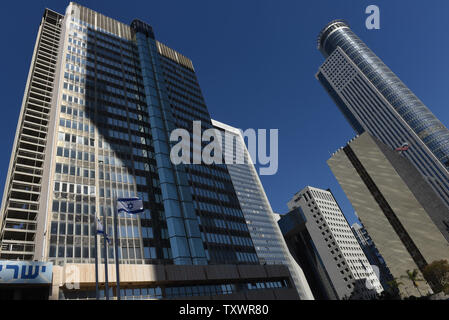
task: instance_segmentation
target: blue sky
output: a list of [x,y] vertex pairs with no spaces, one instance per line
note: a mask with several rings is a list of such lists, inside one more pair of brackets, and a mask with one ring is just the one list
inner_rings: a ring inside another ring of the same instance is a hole
[[[192,59],[210,112],[213,118],[239,128],[279,128],[279,169],[276,175],[260,177],[275,212],[286,213],[286,204],[293,194],[307,185],[324,188],[331,188],[350,222],[354,222],[353,209],[325,162],[333,152],[354,136],[353,131],[315,78],[316,70],[324,60],[316,48],[316,37],[323,26],[332,19],[345,18],[359,37],[400,77],[447,127],[449,120],[447,75],[449,67],[446,55],[449,50],[446,31],[449,1],[364,1],[360,0],[266,1],[261,0],[227,1],[138,1],[134,0],[110,1],[77,1],[83,5],[126,23],[138,18],[151,24],[155,31],[157,39]],[[10,1],[3,3],[3,12],[7,12],[0,21],[4,43],[0,58],[3,75],[0,79],[3,113],[0,119],[0,179],[2,192],[30,61],[41,16],[45,6],[63,14],[68,2],[59,0],[49,1]],[[380,30],[366,30],[365,25],[365,8],[372,3],[378,5],[381,12]]]

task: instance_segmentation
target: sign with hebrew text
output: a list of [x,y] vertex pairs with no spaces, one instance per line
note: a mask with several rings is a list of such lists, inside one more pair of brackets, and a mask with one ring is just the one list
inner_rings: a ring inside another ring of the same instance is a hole
[[52,263],[46,262],[22,261],[16,261],[0,260],[0,284],[48,284],[52,282]]

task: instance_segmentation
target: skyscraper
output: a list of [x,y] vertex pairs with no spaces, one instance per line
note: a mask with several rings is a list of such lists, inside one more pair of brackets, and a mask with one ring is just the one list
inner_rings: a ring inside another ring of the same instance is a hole
[[[70,1],[64,16],[46,8],[40,27],[32,60],[10,162],[1,209],[0,259],[49,261],[63,269],[73,265],[88,275],[95,260],[95,240],[101,253],[99,262],[104,261],[103,245],[95,235],[96,219],[106,217],[105,229],[113,241],[112,215],[117,197],[138,197],[143,200],[145,211],[142,215],[119,214],[118,233],[121,242],[117,253],[111,245],[106,253],[110,263],[118,257],[128,281],[135,283],[133,268],[140,268],[139,281],[146,283],[145,274],[154,274],[152,291],[156,297],[171,297],[187,295],[212,295],[206,279],[221,279],[226,274],[240,284],[229,282],[223,287],[213,289],[214,294],[241,293],[250,288],[270,288],[291,287],[289,276],[278,267],[279,282],[269,280],[267,271],[261,266],[229,175],[225,165],[174,165],[170,160],[170,133],[176,128],[193,129],[192,120],[202,120],[203,129],[213,128],[191,60],[156,40],[151,26],[137,19],[127,25]],[[172,288],[160,286],[160,280],[171,278],[181,281],[198,281],[204,285],[202,294],[185,288],[179,283]],[[267,280],[267,285],[242,283],[253,276]],[[83,297],[61,289],[59,297]],[[219,265],[227,265],[215,276],[211,270]],[[130,289],[133,296],[148,296],[139,289],[137,294]]]
[[347,23],[341,20],[331,21],[320,33],[317,42],[318,48],[327,60],[320,66],[316,77],[332,98],[355,131],[359,134],[367,131],[393,149],[406,145],[410,146],[408,152],[404,154],[417,168],[449,208],[449,131],[392,71],[352,32]]
[[[351,140],[346,146],[334,153],[328,161],[329,166],[367,230],[390,270],[393,277],[399,279],[407,275],[407,271],[416,269],[422,272],[426,266],[436,260],[449,259],[448,233],[448,218],[444,214],[444,203],[426,182],[424,178],[410,161],[366,132]],[[403,295],[417,295],[426,294],[429,290],[428,283],[422,282],[418,291],[412,282],[404,278],[399,289]]]
[[290,212],[279,220],[279,225],[293,255],[303,269],[313,292],[320,299],[374,299],[383,289],[378,278],[351,230],[347,221],[333,195],[330,191],[308,186],[294,195],[288,204]]
[[[314,299],[309,286],[301,269],[292,258],[286,245],[284,239],[277,223],[270,204],[246,146],[240,130],[215,120],[212,120],[212,124],[219,130],[222,140],[223,152],[231,156],[234,162],[226,164],[244,216],[250,232],[259,260],[261,264],[282,264],[288,266],[293,279],[301,299],[308,300]],[[226,139],[227,134],[231,139]],[[241,162],[235,161],[241,158]]]

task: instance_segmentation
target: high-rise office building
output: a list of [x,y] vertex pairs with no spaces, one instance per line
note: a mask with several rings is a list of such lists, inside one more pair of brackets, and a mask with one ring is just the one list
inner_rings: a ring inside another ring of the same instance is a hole
[[288,204],[290,212],[279,220],[279,224],[292,254],[303,269],[313,293],[317,299],[375,299],[383,290],[378,278],[351,230],[347,221],[332,193],[328,190],[324,190],[312,187],[307,187],[295,194]]
[[418,283],[418,290],[406,277],[407,271],[416,269],[422,272],[426,266],[436,260],[449,259],[449,220],[444,214],[445,205],[440,198],[426,182],[415,166],[404,156],[409,150],[399,152],[394,150],[366,132],[351,140],[346,146],[334,153],[328,161],[329,166],[367,230],[386,263],[393,277],[399,279],[403,284],[399,288],[402,295],[418,295],[426,294],[430,291],[427,283],[423,282]]
[[404,155],[413,163],[449,208],[449,131],[395,74],[352,32],[347,23],[341,20],[336,20],[329,23],[320,33],[318,39],[318,48],[326,60],[320,67],[316,76],[356,132],[361,135],[365,130],[393,149],[407,144],[410,148]]
[[[283,287],[292,292],[289,274],[280,266],[261,266],[226,166],[205,164],[175,165],[170,161],[170,133],[177,127],[193,132],[193,119],[202,121],[203,130],[213,128],[191,60],[156,40],[151,26],[137,19],[128,25],[71,2],[64,15],[46,9],[38,33],[14,142],[1,209],[0,259],[46,261],[54,264],[53,272],[73,266],[81,270],[84,284],[91,289],[96,240],[100,253],[100,262],[104,261],[103,244],[94,234],[96,219],[106,217],[105,229],[114,242],[112,215],[117,197],[138,197],[143,200],[145,212],[139,216],[120,213],[118,221],[119,251],[110,246],[106,254],[110,264],[119,256],[124,284],[123,294],[138,297],[151,295],[164,298],[176,296],[234,294],[249,298],[247,289],[260,288],[271,297]],[[86,297],[91,291],[76,293],[54,284],[52,297]],[[152,288],[126,289],[126,281],[134,284],[153,282]],[[244,279],[261,278],[257,285]],[[207,286],[213,278],[216,285]]]
[[299,266],[292,258],[287,247],[274,215],[270,204],[246,146],[240,130],[215,120],[212,120],[212,124],[219,130],[221,136],[223,153],[233,162],[227,163],[227,167],[252,239],[260,262],[262,264],[280,264],[287,265],[294,281],[299,294],[302,300],[312,300],[313,296],[303,273]]
[[378,269],[378,277],[384,289],[385,290],[389,288],[389,282],[393,280],[391,273],[383,258],[374,243],[368,232],[362,223],[352,223],[351,228],[355,236],[366,256],[368,260],[373,267],[373,269],[375,265]]

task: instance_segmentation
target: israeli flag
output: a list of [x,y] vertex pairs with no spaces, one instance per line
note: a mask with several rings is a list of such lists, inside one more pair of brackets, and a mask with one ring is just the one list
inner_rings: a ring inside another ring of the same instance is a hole
[[118,198],[117,201],[117,208],[118,212],[125,212],[129,214],[137,214],[142,213],[144,212],[143,203],[141,199],[137,198]]
[[97,218],[97,234],[105,234],[104,230],[103,225],[100,220],[101,219]]
[[111,240],[106,233],[104,229],[103,225],[100,220],[101,219],[97,218],[97,234],[101,234],[105,237],[109,244],[111,243]]

